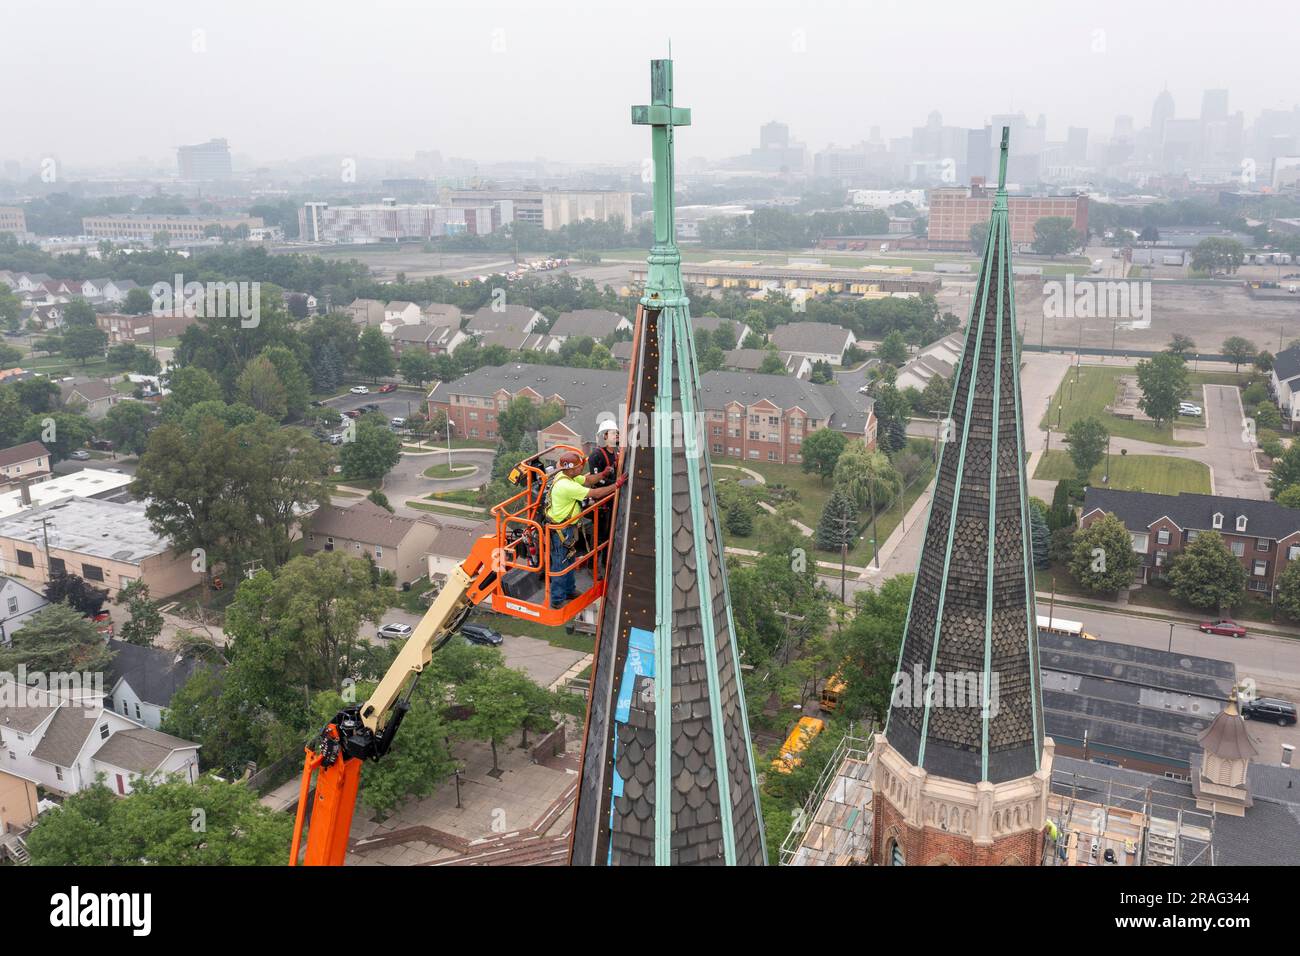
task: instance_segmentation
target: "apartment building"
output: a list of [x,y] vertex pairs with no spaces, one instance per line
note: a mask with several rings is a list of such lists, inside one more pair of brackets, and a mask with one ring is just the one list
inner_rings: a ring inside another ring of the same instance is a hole
[[218,216],[139,214],[114,214],[83,217],[83,233],[94,238],[152,241],[158,233],[166,233],[172,241],[182,242],[202,240],[208,228],[233,229],[243,226],[250,229],[264,227],[261,217],[243,216]]
[[0,233],[12,233],[21,237],[26,235],[27,231],[24,209],[17,207],[0,207]]
[[457,208],[425,203],[407,204],[386,200],[380,203],[334,206],[319,202],[306,203],[299,211],[299,238],[307,242],[364,244],[408,240],[422,240],[455,235],[489,235],[499,224],[496,210],[488,204]]
[[586,220],[606,222],[619,217],[627,228],[632,224],[631,197],[630,192],[597,190],[582,191],[564,190],[473,189],[451,191],[448,200],[451,206],[460,208],[487,205],[497,210],[500,224],[519,221],[550,231]]
[[[801,463],[801,445],[808,433],[830,427],[876,447],[877,423],[871,398],[850,394],[837,385],[814,385],[798,378],[715,370],[701,377],[701,401],[710,453],[717,457],[785,463]],[[537,404],[554,401],[565,408],[565,417],[538,432],[539,448],[593,441],[597,423],[605,418],[620,419],[619,408],[626,398],[627,372],[513,364],[482,368],[455,381],[437,384],[428,396],[429,412],[444,411],[461,437],[495,440],[497,415],[521,394]]]
[[1088,488],[1081,513],[1080,528],[1086,528],[1108,513],[1120,518],[1132,537],[1134,551],[1142,557],[1138,580],[1144,583],[1164,574],[1172,560],[1201,534],[1212,530],[1220,534],[1229,550],[1239,559],[1248,576],[1247,590],[1270,597],[1287,563],[1300,557],[1300,511],[1283,507],[1273,502],[1200,494],[1165,495],[1152,493]]
[[[990,221],[995,191],[976,179],[970,187],[942,187],[929,190],[928,238],[931,249],[969,250],[971,226]],[[1041,218],[1062,217],[1071,219],[1074,229],[1086,236],[1088,228],[1088,198],[1085,194],[1064,196],[1010,196],[1008,202],[1012,244],[1027,245],[1035,240],[1035,225]]]
[[0,491],[8,490],[21,482],[35,483],[49,479],[52,466],[48,449],[40,441],[32,441],[0,450]]

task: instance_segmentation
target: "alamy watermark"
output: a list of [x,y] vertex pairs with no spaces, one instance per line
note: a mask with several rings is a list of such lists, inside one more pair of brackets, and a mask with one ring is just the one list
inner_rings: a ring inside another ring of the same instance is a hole
[[184,282],[184,275],[177,273],[174,278],[174,283],[158,282],[151,287],[152,315],[156,318],[172,317],[179,318],[238,318],[242,328],[256,328],[260,323],[260,281],[230,281]]
[[0,708],[32,708],[49,706],[52,699],[67,704],[81,703],[88,708],[99,708],[104,697],[104,676],[102,672],[58,672],[28,671],[25,664],[19,664],[16,672],[0,671]]
[[991,671],[986,682],[984,672],[972,671],[957,671],[942,673],[935,671],[925,672],[918,662],[910,671],[896,671],[892,679],[891,706],[919,708],[923,706],[957,709],[979,707],[983,716],[991,719],[997,716],[999,709],[999,672]]
[[1105,318],[1124,320],[1149,326],[1151,319],[1151,281],[1144,280],[1075,281],[1073,274],[1067,274],[1064,280],[1048,280],[1043,283],[1044,298],[1043,307],[1045,318],[1071,318],[1084,319]]

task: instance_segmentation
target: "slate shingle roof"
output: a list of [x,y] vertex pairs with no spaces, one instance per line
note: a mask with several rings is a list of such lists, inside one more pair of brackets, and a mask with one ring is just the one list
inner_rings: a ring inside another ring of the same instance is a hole
[[1279,381],[1287,381],[1300,376],[1300,347],[1292,347],[1277,353],[1273,363],[1273,370]]
[[[1086,516],[1096,510],[1112,513],[1121,520],[1130,532],[1142,532],[1161,517],[1167,517],[1184,530],[1218,530],[1236,534],[1237,518],[1244,515],[1247,519],[1244,534],[1278,540],[1300,531],[1300,510],[1282,507],[1275,502],[1203,494],[1183,493],[1172,495],[1089,487],[1086,492],[1082,515]],[[1216,512],[1223,515],[1222,528],[1213,529],[1213,516]]]

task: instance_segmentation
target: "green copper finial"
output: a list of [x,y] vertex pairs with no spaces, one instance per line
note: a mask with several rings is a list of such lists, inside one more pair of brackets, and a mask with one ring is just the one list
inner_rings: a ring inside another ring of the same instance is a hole
[[1002,129],[1000,153],[1000,163],[998,187],[999,191],[1004,191],[1006,187],[1006,180],[1008,163],[1009,147],[1009,127],[1004,126]]
[[680,254],[675,243],[674,200],[674,127],[691,125],[690,110],[673,106],[672,59],[651,60],[651,105],[632,107],[632,122],[636,125],[648,125],[652,127],[655,241],[647,261],[649,267],[642,304],[659,309],[669,305],[684,305],[686,301],[680,270]]

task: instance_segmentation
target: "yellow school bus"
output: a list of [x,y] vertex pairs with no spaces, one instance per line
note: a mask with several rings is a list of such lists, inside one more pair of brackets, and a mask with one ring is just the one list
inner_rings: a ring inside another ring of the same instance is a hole
[[813,739],[821,733],[826,724],[821,719],[806,716],[800,718],[797,724],[785,741],[777,757],[770,764],[777,772],[788,774],[802,762],[797,755],[807,748]]
[[1097,640],[1096,635],[1085,631],[1081,622],[1067,620],[1057,617],[1049,617],[1038,614],[1037,619],[1038,630],[1063,636],[1072,636],[1090,640]]
[[847,686],[838,671],[829,677],[824,683],[819,702],[820,709],[824,712],[831,713],[838,708],[841,697]]

